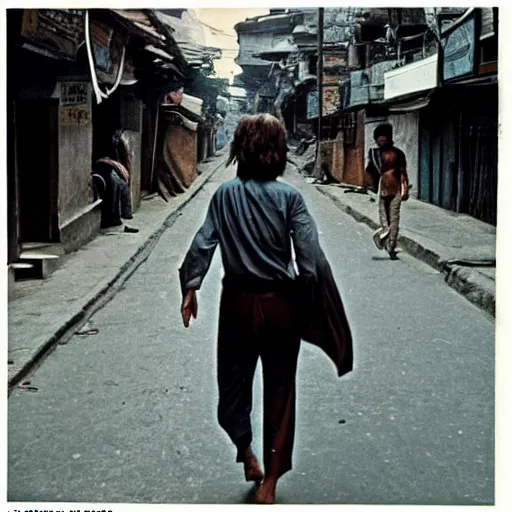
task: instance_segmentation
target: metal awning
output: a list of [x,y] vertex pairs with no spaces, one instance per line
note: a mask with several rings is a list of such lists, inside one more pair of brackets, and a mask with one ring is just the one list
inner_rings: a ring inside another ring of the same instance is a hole
[[206,122],[206,119],[185,107],[181,105],[169,104],[165,103],[161,105],[163,112],[166,116],[179,115],[179,117],[186,118],[190,123],[203,124]]
[[51,58],[56,60],[63,59],[70,61],[73,60],[69,57],[62,54],[58,54],[42,48],[36,46],[29,43],[22,43],[21,48],[28,50],[41,55],[45,57]]
[[119,17],[130,23],[132,27],[136,28],[141,32],[148,36],[151,36],[155,39],[161,42],[165,41],[164,35],[160,34],[156,28],[153,25],[146,14],[142,10],[128,9],[111,9],[110,11]]
[[475,86],[492,85],[498,83],[498,77],[495,73],[495,75],[477,77],[473,77],[452,82],[446,83],[445,82],[444,87],[451,87],[459,85]]
[[261,52],[257,52],[252,55],[258,58],[262,58],[266,60],[273,60],[278,59],[283,56],[286,57],[291,53],[295,53],[299,51],[299,49],[297,45],[287,40],[283,40],[278,43],[274,46]]
[[425,96],[412,100],[401,103],[396,103],[387,107],[390,112],[413,112],[421,109],[426,107],[430,104],[431,96],[430,94]]
[[206,40],[203,30],[207,27],[199,23],[188,23],[163,13],[157,10],[155,13],[160,22],[167,27],[173,32],[173,38],[187,62],[187,64],[193,67],[199,67],[206,63],[212,59],[220,59],[222,56],[222,49],[205,44]]
[[170,61],[174,60],[174,57],[169,54],[163,50],[155,47],[156,46],[150,45],[146,45],[144,49],[147,51],[164,59]]

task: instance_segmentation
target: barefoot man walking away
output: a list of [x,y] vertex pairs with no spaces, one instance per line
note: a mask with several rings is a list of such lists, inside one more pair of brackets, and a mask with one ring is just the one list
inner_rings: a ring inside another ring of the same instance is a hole
[[[217,375],[219,396],[218,421],[237,448],[236,461],[243,463],[245,480],[258,484],[255,497],[257,503],[274,504],[278,479],[291,468],[295,426],[295,378],[301,338],[321,347],[337,365],[339,376],[352,370],[352,340],[342,304],[328,264],[319,244],[316,226],[300,193],[294,188],[276,178],[283,174],[286,164],[286,135],[281,123],[273,116],[263,114],[242,118],[235,131],[228,163],[237,162],[237,178],[222,184],[211,199],[205,222],[196,235],[180,269],[180,278],[183,297],[181,312],[185,327],[189,326],[191,317],[197,318],[198,307],[196,294],[209,268],[216,246],[220,245],[225,273],[220,308],[217,359]],[[263,435],[264,473],[253,451],[251,418],[253,378],[258,358],[262,360],[264,393]],[[292,241],[296,256],[297,276],[292,259]],[[306,304],[308,314],[303,313]]]
[[380,226],[373,236],[374,243],[380,249],[386,248],[391,259],[396,260],[396,246],[398,237],[401,202],[407,200],[409,185],[406,169],[406,159],[404,153],[393,145],[392,134],[392,126],[388,124],[381,124],[374,130],[374,138],[378,148],[370,149],[366,171],[372,177],[374,190],[379,194],[379,210]]

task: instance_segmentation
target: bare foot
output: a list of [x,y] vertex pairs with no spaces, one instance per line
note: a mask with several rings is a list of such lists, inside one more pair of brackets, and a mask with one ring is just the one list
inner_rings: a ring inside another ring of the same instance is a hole
[[262,470],[258,462],[255,457],[247,459],[244,463],[244,467],[245,477],[246,481],[253,481],[259,484],[263,479],[264,475]]
[[274,504],[276,495],[276,488],[277,482],[267,479],[263,483],[256,491],[255,496],[255,502],[258,504]]
[[249,446],[242,455],[242,460],[244,464],[244,469],[245,477],[246,481],[253,481],[259,484],[263,479],[264,475],[262,470],[251,448]]

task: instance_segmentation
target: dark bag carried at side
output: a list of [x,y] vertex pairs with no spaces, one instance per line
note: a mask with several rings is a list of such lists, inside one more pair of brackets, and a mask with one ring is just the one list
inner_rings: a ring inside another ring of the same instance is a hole
[[340,377],[353,370],[353,356],[352,335],[341,297],[329,264],[323,254],[318,269],[318,280],[301,284],[302,309],[301,314],[301,336],[303,340],[319,347],[335,364]]

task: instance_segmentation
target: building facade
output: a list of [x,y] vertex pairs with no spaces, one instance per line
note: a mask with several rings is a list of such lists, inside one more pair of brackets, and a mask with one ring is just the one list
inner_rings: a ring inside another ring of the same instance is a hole
[[[167,97],[182,98],[184,86],[193,87],[199,75],[207,77],[212,70],[211,61],[221,55],[219,49],[188,45],[185,40],[180,47],[173,35],[180,25],[166,23],[155,10],[77,9],[13,9],[8,11],[7,53],[8,133],[8,265],[21,277],[45,277],[66,254],[81,247],[95,236],[100,229],[121,224],[137,210],[142,196],[158,191],[165,199],[186,189],[195,177],[199,154],[197,133],[206,133],[206,159],[215,153],[215,100],[219,91],[199,89],[199,95],[213,96],[213,105],[197,112],[186,106],[162,107]],[[180,186],[164,186],[168,176],[178,177]]]

